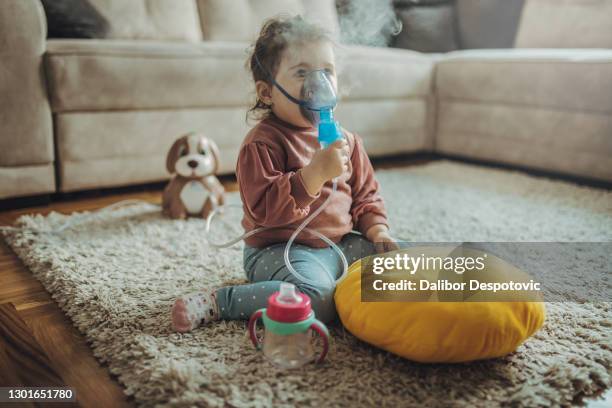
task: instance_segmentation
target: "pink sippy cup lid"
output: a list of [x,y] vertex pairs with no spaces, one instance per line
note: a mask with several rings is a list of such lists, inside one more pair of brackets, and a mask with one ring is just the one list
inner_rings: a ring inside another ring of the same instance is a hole
[[266,315],[271,319],[278,322],[291,323],[304,320],[309,317],[312,311],[310,298],[305,294],[297,292],[295,286],[290,283],[282,282],[280,285],[280,291],[272,294],[268,299],[268,305],[266,311]]

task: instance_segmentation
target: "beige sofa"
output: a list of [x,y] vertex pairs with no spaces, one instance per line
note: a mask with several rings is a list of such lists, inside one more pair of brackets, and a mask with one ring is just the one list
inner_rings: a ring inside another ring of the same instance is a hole
[[[0,119],[0,198],[153,182],[169,178],[164,167],[165,153],[176,136],[191,130],[203,131],[217,142],[222,153],[221,173],[232,173],[240,141],[248,130],[244,115],[253,95],[245,65],[248,46],[263,19],[280,11],[304,14],[335,30],[339,28],[333,0],[184,0],[91,0],[111,24],[108,40],[46,40],[44,12],[38,0],[3,0],[0,4]],[[429,151],[544,170],[612,182],[612,2],[601,0],[528,0],[521,17],[515,50],[472,50],[433,55],[397,49],[345,46],[339,50],[341,100],[337,116],[345,127],[361,134],[371,156],[410,152]],[[563,31],[585,18],[580,36]],[[562,46],[577,47],[573,49],[549,49]]]

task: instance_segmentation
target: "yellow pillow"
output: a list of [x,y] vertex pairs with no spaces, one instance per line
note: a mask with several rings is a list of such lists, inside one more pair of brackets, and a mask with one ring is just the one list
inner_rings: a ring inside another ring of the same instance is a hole
[[[355,262],[350,267],[347,275],[338,285],[334,295],[337,310],[343,325],[355,336],[368,343],[414,361],[430,363],[437,362],[460,362],[499,357],[514,351],[524,341],[542,326],[545,318],[545,308],[543,302],[525,301],[500,301],[446,302],[431,300],[436,297],[436,292],[420,292],[420,298],[429,297],[431,301],[375,302],[361,302],[361,263],[372,261],[370,257]],[[524,281],[528,275],[488,253],[488,269],[484,272],[490,276],[522,276]],[[421,246],[395,252],[417,257],[424,252]],[[422,271],[407,279],[418,279],[424,277]]]

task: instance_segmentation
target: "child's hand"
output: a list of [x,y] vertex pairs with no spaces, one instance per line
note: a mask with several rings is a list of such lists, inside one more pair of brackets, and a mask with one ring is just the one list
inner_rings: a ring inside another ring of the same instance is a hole
[[381,224],[377,224],[369,228],[366,233],[366,238],[375,244],[376,252],[378,253],[382,253],[400,249],[399,245],[397,243],[390,235],[387,227]]
[[321,178],[327,181],[339,176],[344,172],[348,170],[349,152],[349,146],[346,140],[343,138],[326,147],[327,148],[316,151],[309,165],[307,166],[312,166],[314,171],[318,172]]
[[301,170],[302,177],[309,193],[316,195],[327,181],[339,176],[348,170],[349,162],[349,145],[344,138],[328,146],[327,148],[316,151],[310,163]]

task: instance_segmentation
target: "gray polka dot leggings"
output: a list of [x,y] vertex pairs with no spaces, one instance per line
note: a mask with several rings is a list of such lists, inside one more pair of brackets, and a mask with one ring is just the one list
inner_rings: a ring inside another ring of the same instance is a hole
[[[337,253],[331,248],[312,248],[306,245],[294,244],[290,251],[290,259],[293,267],[299,274],[316,283],[302,281],[291,273],[285,265],[283,256],[286,243],[278,243],[265,248],[255,248],[244,245],[244,267],[248,280],[252,283],[225,287],[216,290],[216,295],[221,319],[247,319],[257,310],[267,306],[267,298],[274,292],[278,291],[281,281],[294,283],[298,289],[310,297],[316,317],[327,324],[337,318],[334,300],[334,285],[329,277],[330,273],[336,280],[343,272],[342,263]],[[349,233],[337,244],[345,255],[349,265],[356,260],[375,253],[374,245],[363,236],[355,233]]]

